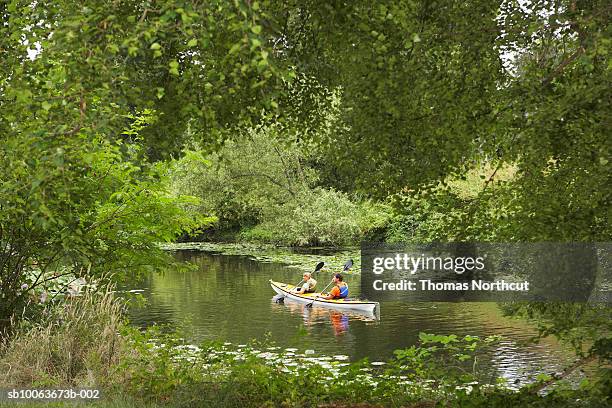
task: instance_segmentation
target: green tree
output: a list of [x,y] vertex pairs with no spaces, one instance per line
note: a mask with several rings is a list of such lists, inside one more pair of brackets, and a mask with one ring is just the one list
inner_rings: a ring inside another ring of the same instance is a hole
[[[179,153],[187,135],[198,135],[201,145],[218,146],[228,125],[260,114],[260,107],[273,107],[271,98],[261,94],[270,87],[276,91],[285,75],[269,62],[257,3],[167,1],[152,3],[137,1],[49,1],[35,2],[14,0],[0,3],[0,156],[3,166],[0,172],[0,318],[3,322],[27,302],[30,291],[57,275],[47,275],[60,266],[72,266],[72,273],[99,276],[103,273],[124,274],[158,266],[169,259],[155,246],[157,241],[168,241],[208,220],[188,216],[179,204],[186,200],[165,192],[164,164],[152,165],[149,161]],[[145,126],[154,116],[161,118],[154,125]]]
[[67,274],[92,278],[112,275],[119,278],[168,265],[169,257],[157,247],[157,242],[170,241],[180,234],[206,224],[209,220],[201,216],[193,217],[181,210],[180,203],[191,202],[193,198],[174,196],[164,189],[165,170],[163,165],[135,164],[133,158],[138,155],[136,147],[110,142],[101,135],[94,137],[80,132],[73,135],[53,138],[42,135],[17,135],[5,137],[0,147],[0,159],[3,164],[0,173],[0,322],[6,323],[8,318],[27,303],[32,292]]
[[245,135],[227,141],[220,150],[205,157],[202,151],[190,151],[174,164],[171,184],[176,194],[187,194],[201,198],[200,204],[189,208],[197,213],[214,214],[220,219],[217,228],[223,231],[242,230],[241,239],[264,241],[288,245],[338,245],[353,244],[371,230],[383,227],[388,217],[386,206],[356,200],[345,193],[316,186],[318,182],[317,159],[312,147],[299,139],[299,134],[289,136],[297,128],[274,123],[245,130]]
[[95,129],[113,138],[119,137],[118,131],[128,124],[124,116],[148,109],[156,110],[163,120],[142,132],[142,143],[148,148],[142,152],[155,159],[180,152],[187,127],[191,126],[204,144],[215,145],[221,142],[221,129],[246,117],[259,115],[259,107],[272,107],[272,96],[285,74],[272,65],[260,21],[263,16],[257,2],[201,2],[171,0],[152,3],[144,1],[51,1],[33,2],[13,0],[0,4],[0,58],[3,62],[0,74],[0,86],[2,90],[0,127],[4,133],[45,131],[50,136],[73,134],[85,129]]
[[193,195],[201,198],[201,202],[194,210],[200,213],[213,214],[219,217],[219,227],[224,228],[241,228],[255,225],[266,217],[266,213],[287,203],[314,185],[316,174],[312,169],[304,165],[308,153],[298,143],[284,141],[284,130],[280,125],[272,124],[245,130],[243,135],[227,141],[221,149],[205,157],[205,152],[190,152],[175,164],[171,184],[177,193]]
[[374,7],[370,2],[272,2],[269,10],[282,9],[276,14],[288,49],[278,57],[301,72],[314,77],[328,89],[339,89],[342,95],[341,109],[344,129],[321,139],[329,158],[337,163],[333,172],[341,179],[340,186],[354,185],[365,194],[382,196],[437,180],[462,164],[473,151],[473,140],[489,131],[487,114],[493,110],[499,83],[505,79],[495,39],[501,34],[496,19],[500,5],[492,1],[459,2],[401,1],[378,2]]
[[510,166],[516,169],[514,178],[497,183],[500,171],[489,173],[477,197],[459,199],[461,216],[450,225],[458,239],[477,239],[482,236],[513,240],[605,240],[610,238],[610,140],[608,136],[610,96],[609,32],[610,10],[606,2],[561,1],[532,3],[479,1],[467,3],[395,0],[372,4],[364,2],[336,3],[313,1],[293,3],[265,2],[272,38],[280,38],[283,45],[273,56],[278,63],[293,67],[298,73],[313,77],[325,88],[341,93],[340,126],[332,133],[311,136],[325,154],[329,164],[322,178],[330,185],[381,197],[411,190],[421,193],[443,185],[450,178],[462,178],[479,163],[497,169]]

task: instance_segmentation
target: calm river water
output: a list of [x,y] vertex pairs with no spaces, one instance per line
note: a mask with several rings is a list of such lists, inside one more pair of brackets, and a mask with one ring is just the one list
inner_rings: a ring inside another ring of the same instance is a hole
[[[489,355],[485,364],[493,376],[505,377],[511,384],[526,381],[532,373],[559,371],[573,355],[553,340],[547,340],[537,344],[529,344],[528,340],[537,333],[527,322],[506,318],[495,303],[433,303],[381,302],[380,319],[374,320],[362,316],[315,308],[309,309],[289,301],[279,304],[272,299],[275,294],[268,283],[269,279],[296,284],[301,278],[301,271],[278,264],[261,263],[242,256],[221,255],[197,251],[178,251],[177,257],[198,264],[198,270],[190,272],[169,271],[149,276],[142,282],[129,288],[141,290],[148,302],[145,308],[131,310],[130,315],[133,324],[144,326],[162,324],[181,329],[191,342],[197,343],[206,340],[220,340],[242,345],[254,339],[261,340],[267,336],[279,346],[315,350],[317,354],[344,354],[355,360],[366,357],[373,361],[385,360],[393,356],[393,350],[408,347],[416,343],[420,332],[479,336],[500,335],[504,338]],[[353,295],[358,295],[359,275],[348,275],[347,280]],[[319,281],[324,287],[330,277],[321,274]]]

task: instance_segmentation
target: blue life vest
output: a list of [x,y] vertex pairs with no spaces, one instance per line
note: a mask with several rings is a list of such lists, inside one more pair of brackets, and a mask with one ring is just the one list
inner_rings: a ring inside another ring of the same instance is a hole
[[339,299],[340,298],[344,298],[348,297],[348,285],[343,286],[339,287],[340,291]]

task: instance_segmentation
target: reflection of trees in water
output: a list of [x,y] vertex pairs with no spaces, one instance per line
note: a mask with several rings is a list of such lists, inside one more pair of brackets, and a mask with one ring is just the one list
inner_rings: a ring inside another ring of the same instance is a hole
[[520,372],[538,364],[551,366],[545,362],[556,359],[561,365],[564,357],[557,343],[553,342],[547,347],[519,345],[518,341],[535,335],[536,331],[525,323],[505,318],[494,303],[410,303],[404,300],[396,302],[384,302],[381,306],[381,320],[374,321],[355,314],[318,307],[304,309],[304,304],[286,300],[285,304],[276,304],[271,300],[273,293],[267,280],[272,276],[287,282],[296,277],[295,284],[301,277],[301,272],[284,269],[280,265],[258,263],[241,256],[223,256],[190,252],[176,254],[198,265],[198,270],[186,273],[170,270],[164,275],[148,275],[144,288],[151,288],[142,293],[151,299],[151,304],[139,312],[138,319],[145,323],[153,322],[179,325],[187,316],[191,316],[195,342],[211,338],[236,342],[244,342],[273,333],[273,339],[283,346],[312,348],[319,352],[349,354],[352,360],[367,357],[371,359],[385,359],[391,356],[392,350],[416,345],[419,331],[441,334],[476,335],[484,336],[495,334],[506,336],[510,345],[491,353],[492,361],[486,365],[506,378],[522,377]]
[[[599,268],[600,275],[605,274],[610,275],[610,268],[604,265],[609,251],[602,250],[600,245],[588,243],[467,243],[447,243],[423,245],[408,244],[370,250],[365,256],[370,258],[382,256],[393,258],[398,254],[417,258],[464,259],[462,260],[483,258],[485,267],[481,271],[475,268],[459,273],[438,267],[426,269],[422,268],[415,273],[405,270],[396,270],[386,271],[380,275],[374,275],[371,271],[367,271],[362,278],[364,292],[367,296],[377,300],[430,301],[498,301],[526,300],[583,302],[588,300],[594,290]],[[529,282],[529,292],[513,291],[473,291],[470,285],[474,279],[489,282],[500,280],[517,283]],[[414,291],[373,291],[372,284],[375,279],[380,279],[386,282],[414,281],[419,288]],[[469,290],[454,289],[421,291],[420,280],[428,280],[434,283],[464,283],[470,286]],[[372,264],[369,260],[364,264]]]
[[495,276],[509,276],[526,280],[530,282],[530,288],[528,300],[583,302],[588,300],[595,286],[598,268],[598,257],[596,245],[591,243],[557,243],[544,242],[540,243],[492,244],[478,244],[482,252],[488,254],[487,267]]
[[161,274],[152,274],[148,276],[141,287],[149,288],[145,294],[149,302],[143,311],[134,310],[132,316],[142,322],[149,324],[153,322],[173,325],[184,329],[197,330],[197,339],[212,338],[243,338],[247,340],[263,334],[271,329],[263,325],[253,323],[264,321],[269,312],[267,303],[263,301],[271,291],[267,281],[261,276],[267,276],[278,270],[278,265],[259,263],[246,257],[217,255],[195,251],[180,251],[176,253],[177,259],[191,262],[197,266],[196,270],[185,271],[169,270]]

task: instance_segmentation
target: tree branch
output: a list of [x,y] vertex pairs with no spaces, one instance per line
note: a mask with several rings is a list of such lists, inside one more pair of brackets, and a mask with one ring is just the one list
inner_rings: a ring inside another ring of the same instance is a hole
[[571,55],[559,64],[555,70],[541,81],[544,84],[548,84],[557,76],[571,63],[580,55],[584,53],[585,49],[581,46]]
[[536,394],[545,388],[549,386],[558,381],[562,380],[568,376],[578,368],[588,363],[593,362],[596,358],[595,354],[590,356],[586,357],[580,359],[576,362],[570,366],[565,369],[560,375],[555,377],[536,386],[530,390],[532,393]]

